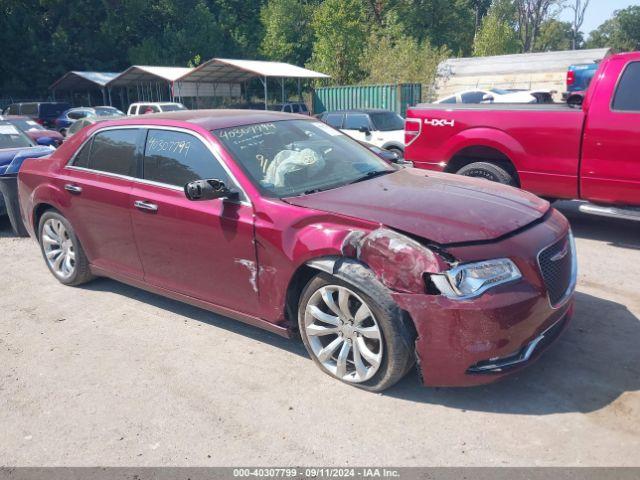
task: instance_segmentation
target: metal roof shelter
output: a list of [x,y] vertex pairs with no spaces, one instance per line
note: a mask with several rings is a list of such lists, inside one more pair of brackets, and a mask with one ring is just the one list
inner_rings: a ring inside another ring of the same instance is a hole
[[179,82],[190,83],[206,82],[211,83],[243,83],[258,77],[264,86],[265,108],[267,108],[268,90],[268,78],[281,78],[282,94],[284,102],[284,78],[298,78],[298,90],[300,94],[300,79],[305,78],[331,78],[325,74],[286,63],[265,61],[214,58],[205,62],[179,78]]
[[174,101],[174,93],[173,88],[175,80],[192,70],[191,68],[181,67],[152,66],[140,65],[133,65],[128,68],[109,81],[106,85],[110,96],[112,88],[120,87],[121,104],[125,106],[124,96],[126,92],[127,104],[131,104],[130,97],[130,88],[135,88],[137,101],[163,101],[167,99]]
[[125,86],[137,83],[164,81],[167,82],[173,82],[193,70],[192,68],[180,67],[149,66],[133,65],[108,82],[110,87]]
[[70,92],[77,91],[98,89],[102,91],[103,100],[106,105],[107,97],[105,87],[108,82],[120,74],[113,72],[79,71],[69,71],[59,78],[49,87],[52,91],[55,99],[55,91],[66,91]]

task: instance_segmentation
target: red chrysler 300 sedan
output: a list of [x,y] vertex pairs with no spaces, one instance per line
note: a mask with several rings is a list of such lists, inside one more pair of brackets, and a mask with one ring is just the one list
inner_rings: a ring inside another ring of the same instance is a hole
[[25,160],[19,175],[19,193],[23,218],[54,276],[64,284],[79,285],[97,276],[105,276],[214,311],[289,337],[298,330],[311,357],[323,371],[343,382],[380,392],[399,380],[416,362],[425,385],[459,386],[489,383],[531,362],[560,334],[571,316],[576,276],[575,248],[567,220],[544,200],[510,187],[476,179],[392,166],[340,132],[309,117],[273,112],[215,110],[174,112],[103,122],[84,129],[47,158]]

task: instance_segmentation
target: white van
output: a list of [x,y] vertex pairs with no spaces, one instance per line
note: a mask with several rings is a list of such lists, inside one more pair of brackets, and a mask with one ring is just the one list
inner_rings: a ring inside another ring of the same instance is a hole
[[167,112],[171,111],[188,110],[182,103],[168,102],[139,102],[137,103],[133,103],[128,107],[127,115],[141,115],[151,113]]

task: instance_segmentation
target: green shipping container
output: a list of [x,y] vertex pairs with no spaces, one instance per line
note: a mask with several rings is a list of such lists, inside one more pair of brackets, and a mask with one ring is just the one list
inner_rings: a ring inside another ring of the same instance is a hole
[[313,113],[318,114],[328,110],[336,110],[366,108],[373,108],[389,110],[405,116],[407,108],[421,102],[422,84],[388,84],[386,85],[368,85],[324,87],[316,89],[313,95]]

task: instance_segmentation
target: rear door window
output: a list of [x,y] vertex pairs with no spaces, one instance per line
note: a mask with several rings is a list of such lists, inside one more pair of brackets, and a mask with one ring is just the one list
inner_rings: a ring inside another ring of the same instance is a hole
[[229,177],[226,171],[206,146],[196,137],[187,133],[175,131],[150,129],[147,135],[143,161],[143,179],[170,185],[182,187],[190,181],[202,179],[220,179],[229,187]]
[[78,167],[85,168],[89,168],[89,163],[91,146],[93,138],[91,138],[85,143],[75,156],[74,160],[72,165]]
[[633,62],[626,67],[623,73],[616,90],[613,102],[613,110],[631,112],[640,112],[640,95],[638,95],[638,91],[640,84],[640,62]]
[[342,128],[342,126],[344,115],[335,113],[329,113],[331,114],[327,114],[323,117],[323,121],[333,127],[338,129]]
[[140,129],[115,129],[97,133],[93,140],[89,164],[89,168],[100,171],[110,173],[128,176],[134,176],[136,173],[136,160],[138,141],[140,133]]
[[67,116],[72,119],[76,120],[87,117],[89,114],[89,112],[85,110],[78,110],[74,111],[68,112]]
[[358,130],[361,128],[370,128],[370,123],[368,115],[364,114],[357,114],[347,113],[346,116],[345,123],[343,128],[349,130]]
[[21,105],[21,111],[20,113],[24,115],[37,116],[38,114],[38,104],[36,103],[25,103]]
[[462,93],[461,100],[462,98],[462,103],[469,104],[478,104],[482,102],[485,95],[485,92],[479,91],[473,91],[475,92],[470,92],[463,94]]
[[39,108],[41,117],[57,117],[62,113],[72,107],[67,103],[42,103]]
[[156,105],[140,105],[138,108],[138,114],[144,114],[155,113],[160,112],[160,108]]

